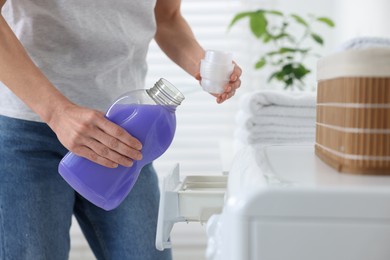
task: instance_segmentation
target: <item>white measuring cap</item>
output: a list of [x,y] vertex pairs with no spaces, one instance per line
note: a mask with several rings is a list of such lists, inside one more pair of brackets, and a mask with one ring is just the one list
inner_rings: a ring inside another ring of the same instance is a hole
[[205,58],[201,60],[200,70],[201,80],[201,85],[204,90],[210,93],[216,94],[220,94],[224,92],[225,85],[229,82],[230,76],[234,68],[234,64],[232,62],[232,55],[233,54],[219,51],[209,50],[205,52]]

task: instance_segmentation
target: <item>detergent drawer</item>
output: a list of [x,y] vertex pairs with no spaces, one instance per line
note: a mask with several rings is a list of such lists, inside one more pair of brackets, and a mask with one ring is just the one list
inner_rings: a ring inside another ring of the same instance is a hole
[[156,248],[160,250],[172,247],[169,238],[173,225],[177,222],[198,222],[205,223],[212,215],[221,213],[223,207],[227,182],[227,176],[221,175],[207,175],[202,176],[198,175],[189,176],[185,176],[183,180],[180,179],[180,169],[178,163],[169,175],[164,178],[161,187],[160,202],[156,238]]

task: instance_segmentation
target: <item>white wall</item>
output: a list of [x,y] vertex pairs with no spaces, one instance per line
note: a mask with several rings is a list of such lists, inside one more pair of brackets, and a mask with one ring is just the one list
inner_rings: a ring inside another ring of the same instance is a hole
[[338,33],[338,40],[343,41],[359,36],[389,37],[390,37],[390,31],[388,27],[390,23],[390,17],[389,13],[390,9],[390,1],[386,0],[343,0],[339,2],[337,10],[337,19],[340,21]]
[[276,7],[288,12],[294,12],[302,14],[311,13],[316,15],[329,17],[335,21],[336,27],[330,30],[317,27],[320,33],[324,35],[326,44],[321,52],[325,54],[333,51],[344,42],[352,38],[357,37],[371,36],[378,37],[390,37],[390,32],[389,28],[390,20],[390,0],[315,0],[276,0]]
[[[240,53],[240,64],[242,67],[244,72],[243,77],[243,83],[244,91],[249,91],[267,88],[273,88],[278,84],[272,83],[268,83],[267,80],[269,73],[266,68],[261,70],[255,70],[253,67],[255,63],[264,52],[266,52],[269,46],[265,45],[259,40],[255,39],[249,32],[249,27],[247,21],[240,21],[232,30],[239,30],[248,32],[247,35],[247,39],[244,39],[247,45],[244,49],[235,51]],[[305,18],[307,14],[313,14],[317,16],[325,16],[331,18],[338,24],[338,18],[334,8],[340,0],[260,0],[242,0],[243,4],[240,11],[262,9],[273,9],[282,11],[287,14],[298,14]],[[324,48],[317,48],[316,52],[323,56],[332,51],[338,43],[336,35],[337,35],[336,29],[331,29],[324,25],[319,24],[315,28],[318,33],[324,38],[325,42]],[[317,59],[308,59],[308,64],[313,71],[306,82],[310,85],[307,89],[312,89],[316,87],[315,72]]]
[[[324,38],[325,44],[323,48],[317,48],[318,52],[321,56],[325,56],[335,51],[346,41],[356,37],[367,36],[386,37],[390,37],[390,30],[387,28],[390,23],[390,0],[242,0],[243,3],[242,10],[255,10],[256,8],[273,9],[281,10],[286,13],[295,13],[305,17],[306,14],[313,14],[317,16],[325,16],[330,18],[336,23],[336,27],[331,29],[323,25],[319,24],[313,28]],[[248,37],[246,40],[248,46],[243,50],[236,50],[243,52],[240,56],[244,57],[240,61],[245,73],[243,86],[248,90],[255,90],[272,87],[265,79],[269,75],[263,70],[254,70],[253,65],[265,48],[261,42],[255,39],[248,32]],[[317,59],[312,59],[308,63],[313,72],[309,77],[307,81],[311,86],[315,86],[316,82],[315,80]],[[247,23],[243,23],[233,30],[245,30],[249,31]]]
[[287,13],[295,13],[304,17],[308,14],[312,14],[316,16],[323,16],[331,18],[336,24],[335,28],[331,29],[324,25],[320,24],[314,27],[320,35],[324,36],[325,43],[324,48],[319,49],[322,55],[333,49],[336,44],[338,44],[336,37],[340,22],[336,11],[340,2],[344,0],[284,0],[277,0],[277,8]]

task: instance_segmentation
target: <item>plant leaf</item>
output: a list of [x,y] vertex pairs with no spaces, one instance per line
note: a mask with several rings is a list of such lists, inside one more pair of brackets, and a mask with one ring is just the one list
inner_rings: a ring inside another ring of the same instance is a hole
[[264,56],[271,56],[279,54],[279,51],[272,51],[265,53]]
[[259,10],[256,12],[251,14],[250,17],[250,27],[253,34],[258,38],[260,38],[266,31],[267,24],[267,20],[264,15],[264,11],[260,10]]
[[293,68],[293,63],[289,63],[287,64],[282,67],[282,72],[285,74],[283,75],[290,76],[291,73],[293,73],[294,66]]
[[335,27],[335,23],[330,19],[326,17],[321,17],[317,18],[317,21],[321,22],[329,26],[330,27]]
[[274,36],[273,38],[274,40],[278,40],[284,38],[288,38],[291,36],[289,34],[285,33],[281,33],[279,34]]
[[323,45],[324,41],[321,36],[317,35],[319,34],[311,33],[311,38],[312,36],[313,40],[322,45]]
[[266,13],[275,15],[279,16],[283,16],[283,13],[279,11],[275,10],[265,10]]
[[306,27],[310,26],[309,25],[301,16],[295,14],[291,14],[292,19],[293,18],[299,23],[305,26]]
[[295,52],[299,51],[299,49],[295,49],[286,47],[281,47],[278,52],[281,54],[287,53],[290,52]]
[[270,76],[267,81],[269,82],[273,80],[274,79],[276,79],[278,81],[283,81],[284,73],[281,71],[275,71],[277,72],[273,72]]
[[229,29],[238,21],[246,17],[252,16],[251,15],[255,12],[242,12],[235,15],[235,16],[230,23],[228,27]]
[[289,78],[284,81],[285,83],[285,89],[288,89],[290,86],[292,89],[293,86],[294,78],[290,78],[292,77]]
[[258,69],[260,69],[266,65],[266,60],[263,58],[262,58],[255,64],[255,68]]
[[269,82],[273,80],[278,72],[275,72],[271,74],[267,80],[267,82]]
[[311,49],[312,48],[307,48],[305,49],[296,49],[298,53],[299,52],[300,52],[304,54],[308,53]]
[[263,41],[264,43],[268,43],[272,38],[273,40],[273,36],[266,31],[265,32],[263,35]]
[[294,67],[292,71],[293,74],[295,79],[301,80],[303,78],[309,73],[311,72],[310,70],[306,68],[303,64],[297,64],[297,67]]

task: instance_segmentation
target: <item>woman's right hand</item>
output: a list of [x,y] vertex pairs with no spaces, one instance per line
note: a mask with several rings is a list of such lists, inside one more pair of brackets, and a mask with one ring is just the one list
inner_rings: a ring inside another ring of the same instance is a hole
[[59,108],[54,111],[48,124],[56,134],[60,142],[69,150],[79,156],[84,157],[94,162],[107,167],[114,168],[120,165],[128,167],[132,166],[134,160],[138,160],[142,159],[141,149],[142,145],[139,140],[129,134],[126,130],[106,119],[102,112],[82,107],[71,103],[62,108]]

